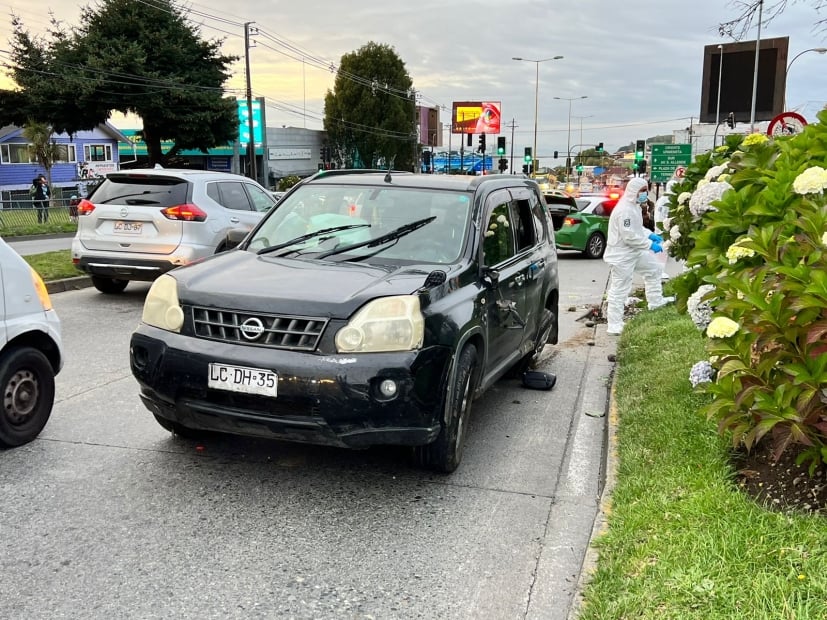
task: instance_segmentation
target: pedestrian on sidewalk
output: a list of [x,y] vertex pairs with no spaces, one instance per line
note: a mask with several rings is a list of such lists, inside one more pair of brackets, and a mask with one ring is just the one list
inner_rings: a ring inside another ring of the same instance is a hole
[[623,329],[625,304],[632,288],[634,273],[640,273],[644,280],[646,301],[650,310],[660,307],[675,299],[663,297],[661,279],[662,267],[655,257],[655,253],[661,253],[663,240],[660,236],[644,228],[641,205],[648,201],[648,185],[647,180],[637,177],[629,181],[623,194],[612,211],[609,221],[608,240],[603,260],[611,266],[610,282],[607,294],[607,333],[611,335],[619,335]]
[[33,205],[37,210],[37,219],[39,224],[48,222],[49,212],[50,189],[45,176],[41,174],[33,180],[29,193],[32,198]]

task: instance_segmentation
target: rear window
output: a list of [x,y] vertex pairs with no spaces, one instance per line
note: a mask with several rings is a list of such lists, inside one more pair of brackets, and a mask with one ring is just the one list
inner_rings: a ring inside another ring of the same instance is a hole
[[147,206],[164,208],[186,203],[188,183],[180,179],[164,177],[154,177],[143,175],[109,176],[94,190],[89,199],[96,204],[123,204],[133,206]]

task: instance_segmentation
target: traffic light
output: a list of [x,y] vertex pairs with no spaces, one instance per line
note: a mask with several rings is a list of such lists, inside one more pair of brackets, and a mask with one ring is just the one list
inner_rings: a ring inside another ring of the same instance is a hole
[[641,174],[646,172],[647,168],[647,160],[645,159],[641,159],[636,162],[636,164],[637,172],[641,173]]
[[532,147],[525,147],[524,161],[527,163],[531,163],[533,159],[532,154]]
[[734,112],[730,112],[727,117],[727,121],[726,119],[727,124],[730,129],[734,129],[736,125],[735,116],[734,117]]
[[425,150],[422,154],[423,158],[423,162],[427,170],[430,170],[431,160],[431,152],[427,150]]
[[526,164],[522,166],[522,170],[523,174],[528,174],[528,170],[529,168],[527,164]]
[[553,156],[555,159],[558,158],[558,152],[556,149],[553,154]]
[[506,139],[503,135],[497,138],[497,154],[500,156],[504,156],[506,149]]
[[645,140],[636,140],[635,159],[643,159],[645,156]]
[[582,164],[578,164],[576,167],[577,174],[580,175],[582,174],[583,170],[583,166]]
[[482,153],[485,153],[486,149],[486,134],[483,133],[479,135],[479,142],[478,151]]
[[498,168],[501,173],[506,171],[508,167],[508,160],[504,158],[500,158],[498,162]]
[[320,158],[323,162],[327,161],[327,147],[325,146],[321,146],[320,149],[319,154]]
[[596,147],[596,149],[595,149],[598,153],[602,153],[604,150],[604,146],[603,142],[600,142]]

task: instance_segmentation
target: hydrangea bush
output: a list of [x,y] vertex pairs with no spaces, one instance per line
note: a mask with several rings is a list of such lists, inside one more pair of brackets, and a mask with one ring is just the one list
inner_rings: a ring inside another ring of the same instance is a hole
[[[673,256],[685,258],[689,270],[675,282],[679,309],[683,309],[702,284],[711,287],[694,300],[707,302],[713,314],[706,328],[712,371],[696,369],[692,384],[713,397],[704,412],[718,421],[720,430],[731,432],[734,444],[750,448],[765,437],[773,441],[777,458],[793,443],[807,446],[802,456],[813,468],[827,461],[827,170],[818,164],[827,164],[827,109],[818,115],[820,123],[809,124],[801,134],[770,140],[756,133],[709,156],[694,172],[695,184],[687,181],[675,192],[690,191],[690,198],[674,208],[681,236],[672,246]],[[710,208],[696,217],[688,208],[697,192],[717,182],[732,186],[709,203]],[[705,179],[707,172],[718,173],[716,157],[727,160],[727,180]],[[715,379],[695,383],[698,378],[709,376]]]

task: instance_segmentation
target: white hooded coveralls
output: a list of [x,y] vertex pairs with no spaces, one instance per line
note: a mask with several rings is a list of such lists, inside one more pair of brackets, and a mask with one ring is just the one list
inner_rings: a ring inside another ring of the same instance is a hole
[[625,304],[632,287],[634,272],[640,273],[644,281],[646,301],[650,310],[664,305],[661,280],[662,266],[650,250],[652,243],[648,236],[652,233],[643,226],[641,206],[637,201],[638,194],[649,186],[643,178],[633,178],[628,183],[623,195],[612,211],[609,221],[608,238],[603,260],[611,266],[610,282],[607,294],[607,332],[618,333],[622,330]]

